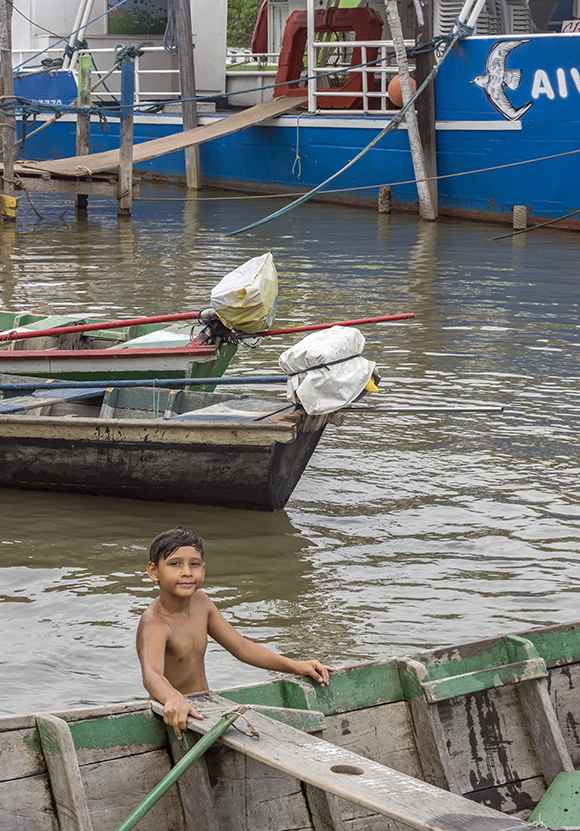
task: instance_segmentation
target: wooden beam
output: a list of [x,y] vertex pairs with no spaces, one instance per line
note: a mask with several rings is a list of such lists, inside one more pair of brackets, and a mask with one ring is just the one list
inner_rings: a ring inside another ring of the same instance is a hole
[[135,82],[135,70],[134,63],[128,59],[121,62],[121,139],[119,157],[118,212],[118,216],[130,216],[132,204],[132,175],[133,153],[133,113]]
[[[494,831],[505,826],[506,816],[492,809],[421,781],[300,731],[248,709],[247,715],[259,735],[257,739],[229,728],[220,739],[220,743],[324,791],[362,806],[398,822],[410,825],[418,831],[456,831],[459,827],[477,831]],[[188,728],[204,735],[213,726],[221,715],[232,708],[233,703],[210,692],[187,697],[204,716],[203,720],[188,719]],[[523,821],[510,817],[510,831],[523,831],[529,826]],[[157,702],[151,702],[152,709],[160,715],[164,707]]]
[[[417,100],[417,119],[419,132],[424,155],[425,173],[430,180],[427,184],[431,197],[433,211],[436,218],[438,211],[438,193],[436,176],[437,176],[435,103],[435,88],[433,80],[421,94]],[[433,17],[434,0],[414,0],[415,18],[415,35],[416,45],[420,46],[432,41],[434,36]],[[434,52],[419,53],[415,60],[416,67],[415,76],[417,87],[421,85],[431,71],[435,63]]]
[[[201,757],[179,778],[177,785],[185,817],[186,831],[220,831],[205,759]],[[172,759],[174,765],[184,757],[188,751],[195,743],[190,741],[186,750],[176,738],[172,729],[168,729],[168,734],[170,738],[170,751]]]
[[[245,110],[201,126],[186,132],[176,133],[162,138],[136,144],[133,150],[133,164],[168,154],[195,144],[200,144],[247,128],[304,105],[307,98],[282,98],[272,99]],[[112,150],[80,157],[47,161],[33,164],[34,169],[64,176],[78,177],[86,175],[87,167],[93,174],[119,167],[119,150]]]
[[93,831],[82,780],[70,728],[64,720],[51,715],[37,715],[36,721],[49,776],[51,788],[56,807],[60,831]]
[[[1,214],[7,221],[14,221],[17,216],[17,200],[15,196],[14,168],[18,147],[17,143],[16,120],[14,115],[2,114],[2,148],[3,158],[2,193],[9,201],[3,200]],[[7,0],[0,0],[0,72],[2,76],[0,80],[0,97],[10,99],[14,96],[11,39],[11,25],[12,3]]]
[[[44,181],[41,177],[21,176],[23,186],[30,192],[49,193],[82,194],[108,196],[116,197],[118,193],[118,181],[116,177],[112,182],[91,179],[87,180],[77,179],[60,179],[52,178]],[[140,185],[133,180],[132,190],[133,198],[138,198],[140,191]]]
[[[190,0],[174,0],[176,29],[178,49],[178,56],[183,129],[184,133],[198,127],[197,108],[195,100],[196,92],[194,62],[194,48],[192,38],[192,30]],[[188,189],[201,189],[201,178],[199,148],[196,144],[185,147],[186,185]]]
[[[90,86],[92,62],[92,57],[89,55],[84,55],[79,58],[78,88],[79,92],[78,101],[79,106],[84,107],[90,107]],[[81,113],[77,113],[76,136],[76,156],[87,156],[90,152],[90,116]],[[87,194],[77,193],[75,199],[75,207],[77,211],[87,211],[88,199]]]
[[[420,216],[429,221],[434,221],[436,217],[431,200],[431,196],[426,180],[425,161],[417,123],[417,116],[413,105],[406,112],[406,121],[410,146],[417,185],[420,211]],[[395,49],[400,81],[402,97],[405,105],[411,99],[412,93],[408,63],[401,24],[398,9],[397,0],[385,0],[386,13]]]
[[304,785],[305,791],[305,795],[315,831],[345,831],[345,827],[340,811],[338,799],[335,795],[326,792],[307,783]]
[[558,723],[557,717],[550,698],[546,678],[521,682],[516,687],[522,711],[546,782],[549,786],[559,773],[574,770],[574,766]]

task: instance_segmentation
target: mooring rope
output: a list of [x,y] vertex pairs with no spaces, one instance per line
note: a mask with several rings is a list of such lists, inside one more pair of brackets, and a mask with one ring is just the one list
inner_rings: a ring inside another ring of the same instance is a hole
[[341,174],[352,166],[380,141],[387,133],[398,127],[407,112],[427,86],[434,78],[443,62],[456,43],[472,34],[474,29],[468,26],[457,19],[456,23],[457,29],[445,36],[449,39],[445,51],[440,60],[432,69],[423,82],[407,102],[391,120],[374,138],[371,142],[351,160],[336,172],[310,191],[278,211],[249,225],[228,233],[224,236],[233,236],[250,230],[287,213],[305,202],[321,190],[328,184],[338,178]]

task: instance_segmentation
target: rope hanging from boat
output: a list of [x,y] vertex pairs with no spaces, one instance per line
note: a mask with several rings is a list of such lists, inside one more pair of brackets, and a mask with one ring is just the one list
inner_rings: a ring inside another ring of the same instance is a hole
[[178,39],[176,25],[175,9],[174,0],[167,0],[167,23],[163,39],[164,48],[166,53],[172,56],[176,56],[178,53]]
[[376,135],[372,141],[351,160],[335,173],[320,184],[288,205],[268,216],[249,225],[228,233],[224,236],[234,236],[260,226],[292,210],[305,202],[321,190],[328,184],[338,178],[341,174],[352,166],[380,141],[387,133],[399,126],[407,112],[428,85],[434,78],[443,62],[456,43],[473,33],[474,28],[467,25],[456,19],[456,28],[446,37],[447,45],[441,59],[432,69],[421,85],[402,108],[380,132]]

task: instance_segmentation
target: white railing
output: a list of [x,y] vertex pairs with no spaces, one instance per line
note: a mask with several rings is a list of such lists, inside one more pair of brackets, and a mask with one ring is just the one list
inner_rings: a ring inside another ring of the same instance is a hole
[[[310,45],[315,56],[317,50],[361,48],[360,64],[365,64],[370,60],[368,56],[369,50],[377,50],[376,63],[356,69],[351,69],[348,65],[336,66],[336,74],[348,74],[349,79],[356,75],[362,75],[362,91],[343,91],[318,87],[316,75],[324,75],[334,70],[334,65],[318,66],[315,58],[314,69],[308,73],[311,79],[308,83],[309,101],[309,110],[327,114],[336,114],[338,109],[318,109],[316,99],[332,97],[339,99],[343,97],[354,98],[362,98],[362,113],[369,115],[393,115],[398,111],[388,107],[389,101],[387,94],[388,82],[399,72],[395,63],[393,41],[331,41],[323,42],[315,41]],[[416,44],[409,39],[405,44],[409,49]],[[380,79],[379,89],[375,89],[375,79]]]
[[[353,113],[354,111],[339,108],[319,109],[317,105],[318,99],[332,97],[339,102],[341,98],[362,98],[362,112],[367,115],[391,116],[398,111],[389,106],[387,93],[388,83],[398,71],[393,60],[385,57],[394,53],[393,41],[315,41],[310,45],[314,57],[310,64],[314,69],[309,73],[314,79],[304,83],[305,91],[307,82],[310,102],[309,111],[327,114]],[[143,56],[135,58],[135,104],[140,105],[159,100],[179,99],[179,70],[167,67],[169,59],[162,45],[154,47],[146,47]],[[278,62],[278,53],[253,54],[229,49],[226,59],[226,70],[229,79],[236,79],[238,89],[244,76],[248,75],[248,88],[265,87],[264,93],[268,97],[276,91],[267,88],[275,82],[275,68]],[[349,65],[337,66],[329,64],[318,67],[316,57],[318,50],[334,50],[360,48],[362,65],[368,62],[369,50],[377,50],[378,63],[352,70]],[[351,78],[356,74],[362,74],[362,90],[344,91],[330,87],[318,87],[316,76],[330,72]],[[92,86],[98,77],[105,75],[114,63],[115,55],[113,46],[87,50],[79,53],[92,55],[97,68],[92,70]],[[107,97],[108,93],[118,98],[120,94],[120,67],[105,80],[108,90],[101,84],[92,94],[92,100],[96,102]],[[13,52],[14,66],[37,54],[35,49]],[[62,57],[62,49],[54,48],[43,54],[47,57]],[[232,103],[244,100],[237,95],[232,97]],[[413,47],[414,41],[405,41],[406,46]],[[163,60],[155,61],[156,55],[162,56]],[[26,73],[26,65],[18,71]],[[76,64],[72,71],[77,78]],[[165,66],[154,66],[156,62]],[[65,101],[53,103],[71,103]]]
[[244,66],[252,70],[265,71],[273,71],[267,67],[277,67],[279,54],[277,53],[254,53],[246,52],[242,50],[228,49],[226,52],[226,70],[232,70]]
[[[158,100],[179,99],[179,69],[159,67],[147,68],[152,63],[146,59],[153,53],[161,53],[167,57],[163,46],[145,48],[143,56],[135,58],[135,105],[144,104]],[[113,47],[102,47],[79,52],[79,55],[90,54],[97,68],[92,70],[91,85],[95,84],[99,76],[104,76],[114,64],[115,52]],[[118,98],[120,94],[120,77],[121,71],[119,66],[105,81],[111,95]],[[13,51],[13,65],[18,66],[26,60],[35,56],[38,50]],[[104,85],[99,85],[92,94],[92,100],[97,101],[107,96],[108,92]],[[43,57],[62,57],[63,52],[62,48],[53,48],[43,53]],[[19,69],[19,73],[36,72],[33,68],[28,69],[26,64]],[[71,70],[78,81],[78,62]],[[67,100],[58,103],[69,104]],[[175,79],[175,83],[170,82]]]

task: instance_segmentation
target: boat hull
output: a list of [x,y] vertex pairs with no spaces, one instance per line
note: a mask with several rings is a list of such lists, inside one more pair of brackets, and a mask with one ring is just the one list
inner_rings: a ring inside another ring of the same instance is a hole
[[[74,381],[152,380],[156,379],[220,377],[224,373],[238,349],[223,342],[216,344],[200,344],[195,338],[190,323],[181,323],[174,326],[159,324],[130,325],[113,329],[93,330],[84,334],[44,334],[42,330],[51,331],[79,322],[74,315],[46,317],[25,312],[19,313],[0,310],[0,329],[3,335],[13,331],[39,332],[38,336],[0,342],[0,373],[38,378],[47,378]],[[92,325],[101,324],[99,320],[87,318],[81,321]],[[197,326],[197,334],[203,329]]]
[[219,347],[162,349],[158,350],[101,350],[37,352],[33,351],[11,352],[0,352],[0,373],[41,378],[49,378],[74,381],[150,380],[158,379],[220,377],[225,371],[237,349],[224,345]]
[[[580,172],[580,155],[576,154],[580,132],[580,37],[576,34],[543,34],[526,36],[473,37],[461,42],[444,62],[435,80],[439,212],[511,221],[513,205],[525,205],[531,222],[555,217],[577,209],[576,181]],[[204,144],[200,147],[202,175],[208,185],[260,192],[305,191],[333,175],[366,146],[387,123],[388,119],[350,113],[346,115],[287,115]],[[385,137],[316,198],[376,205],[378,185],[391,184],[393,206],[416,211],[418,198],[407,133],[404,125]],[[27,144],[26,155],[33,158],[57,158],[74,154],[75,122],[67,116]],[[178,118],[169,116],[135,116],[135,136],[138,142],[167,135],[182,129]],[[142,174],[180,179],[186,175],[182,151],[139,164]],[[496,45],[504,41],[514,44],[505,59],[506,83],[486,84],[484,78],[488,59]],[[95,125],[91,140],[91,152],[101,152],[118,146],[118,123],[112,118],[110,133],[101,133]],[[215,117],[202,115],[199,123],[206,123]],[[578,221],[570,218],[568,225],[578,227]]]
[[[222,714],[244,701],[250,708],[246,715],[260,737],[252,737],[246,724],[240,733],[230,728],[139,823],[147,831],[190,831],[194,828],[287,831],[291,829],[348,831],[414,828],[418,831],[525,831],[527,818],[561,765],[580,766],[580,696],[580,622],[576,622],[338,669],[324,689],[307,679],[288,677],[248,687],[235,687],[191,697],[206,719],[191,722],[185,738],[189,748]],[[113,831],[185,753],[163,724],[154,702],[138,701],[58,712],[55,718],[30,715],[0,717],[0,809],[5,827],[11,831],[55,831],[57,819],[89,813],[93,827]],[[536,677],[514,677],[508,682],[505,670],[521,648],[537,655]],[[437,680],[453,685],[430,704],[411,679],[423,667]],[[479,673],[496,669],[496,679],[482,685]],[[539,690],[543,707],[534,706],[534,690]],[[563,747],[554,753],[558,739]]]
[[202,504],[231,508],[277,511],[285,506],[316,447],[329,417],[308,417],[304,415],[279,419],[276,423],[262,422],[248,423],[180,422],[113,418],[104,420],[80,418],[20,417],[0,416],[0,488],[67,492],[179,503]]

